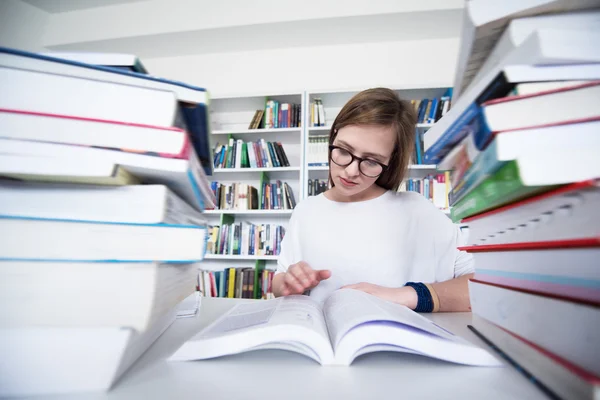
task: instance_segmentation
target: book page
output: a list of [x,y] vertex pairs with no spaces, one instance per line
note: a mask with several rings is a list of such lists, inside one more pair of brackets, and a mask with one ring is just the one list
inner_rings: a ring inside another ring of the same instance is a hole
[[364,323],[376,321],[389,321],[407,325],[440,337],[452,340],[457,340],[456,336],[404,306],[397,305],[360,291],[352,289],[342,289],[333,293],[324,304],[323,309],[332,345],[334,349],[346,333],[355,327]]
[[320,305],[308,296],[288,296],[271,300],[243,303],[236,306],[201,333],[202,337],[211,337],[259,327],[273,327],[285,325],[293,325],[313,330],[328,341],[327,329]]

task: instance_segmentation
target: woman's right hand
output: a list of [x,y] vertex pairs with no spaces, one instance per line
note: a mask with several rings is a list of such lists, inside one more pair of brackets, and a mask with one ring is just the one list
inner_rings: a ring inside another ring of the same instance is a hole
[[320,281],[327,279],[331,276],[331,272],[328,270],[314,270],[305,262],[301,261],[292,265],[291,265],[286,273],[274,275],[274,292],[275,296],[284,296],[298,294],[303,294],[306,290],[310,290],[318,285]]

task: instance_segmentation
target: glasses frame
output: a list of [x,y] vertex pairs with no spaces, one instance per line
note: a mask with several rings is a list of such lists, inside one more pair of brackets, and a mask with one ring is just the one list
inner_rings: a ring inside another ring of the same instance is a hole
[[[346,167],[353,163],[356,160],[358,160],[358,168],[361,174],[367,177],[371,178],[375,178],[381,176],[389,167],[389,166],[372,159],[362,158],[355,155],[346,149],[342,147],[333,145],[329,145],[329,157],[331,161],[337,165],[342,167]],[[382,167],[382,171],[378,175],[372,176],[366,174],[362,171],[361,164],[363,161],[367,161],[376,163]],[[351,158],[350,162],[344,165],[338,163],[333,160],[332,153],[334,149],[339,149],[344,151],[350,154]]]

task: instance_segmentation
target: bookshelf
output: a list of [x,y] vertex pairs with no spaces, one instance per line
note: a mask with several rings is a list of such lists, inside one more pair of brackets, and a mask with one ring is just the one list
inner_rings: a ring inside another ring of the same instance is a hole
[[[297,203],[308,196],[308,179],[328,179],[328,165],[308,166],[307,154],[309,137],[327,135],[335,118],[345,103],[362,89],[353,90],[285,93],[270,94],[266,93],[243,96],[212,99],[210,110],[211,133],[210,140],[212,150],[219,144],[227,143],[230,138],[247,142],[262,140],[281,143],[290,162],[290,167],[252,168],[215,168],[211,180],[225,184],[242,183],[254,186],[258,189],[263,180],[287,182],[292,189]],[[268,100],[275,100],[281,103],[301,104],[301,127],[247,129],[257,109],[264,109]],[[243,222],[249,222],[253,224],[277,224],[286,227],[293,210],[210,210],[205,213],[210,225],[218,225]],[[254,255],[207,254],[203,263],[203,269],[217,271],[229,267],[264,267],[275,270],[277,255],[258,256]],[[445,87],[396,89],[399,96],[406,100],[439,97],[447,91]],[[310,118],[309,103],[319,97],[323,103],[327,126],[309,126]],[[409,166],[408,178],[420,179],[428,175],[436,173],[436,165],[426,165],[413,164]],[[423,133],[434,124],[421,123],[416,126],[417,132]]]

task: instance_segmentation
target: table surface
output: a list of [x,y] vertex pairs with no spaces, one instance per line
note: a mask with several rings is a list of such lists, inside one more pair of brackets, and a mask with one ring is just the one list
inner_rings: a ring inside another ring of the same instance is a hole
[[[457,365],[417,355],[387,352],[369,354],[359,357],[350,367],[334,366],[323,367],[307,357],[287,351],[265,350],[208,360],[191,362],[170,362],[166,360],[180,345],[240,301],[235,299],[203,298],[200,312],[196,317],[178,319],[116,383],[109,392],[42,397],[45,399],[191,399],[259,399],[272,398],[293,399],[336,398],[345,399],[384,398],[487,399],[548,399],[539,389],[507,363],[504,367],[473,367]],[[471,321],[471,313],[439,313],[424,315],[436,323],[476,344],[488,347],[466,327]]]

